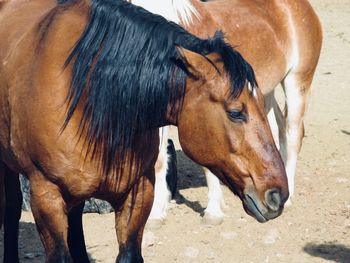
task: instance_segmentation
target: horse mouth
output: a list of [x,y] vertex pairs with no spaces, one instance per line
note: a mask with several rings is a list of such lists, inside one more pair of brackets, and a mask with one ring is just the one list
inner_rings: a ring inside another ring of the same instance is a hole
[[226,176],[225,175],[223,181],[233,193],[239,196],[243,203],[243,206],[247,214],[251,215],[253,217],[259,222],[263,223],[268,221],[268,220],[262,213],[255,201],[253,197],[246,193],[245,193],[241,195],[236,186],[234,182],[230,180],[230,177]]
[[244,209],[248,215],[253,216],[259,223],[264,223],[278,216],[282,212],[280,211],[272,212],[260,202],[258,197],[254,189],[245,189],[242,193],[230,177],[223,173],[214,173],[215,174],[222,175],[218,177],[223,181],[223,182],[234,194],[239,196],[242,201]]
[[243,200],[242,198],[243,204],[243,205],[247,213],[255,218],[258,222],[263,223],[268,221],[269,219],[265,217],[259,208],[254,199],[254,198],[249,195],[250,194],[245,194]]

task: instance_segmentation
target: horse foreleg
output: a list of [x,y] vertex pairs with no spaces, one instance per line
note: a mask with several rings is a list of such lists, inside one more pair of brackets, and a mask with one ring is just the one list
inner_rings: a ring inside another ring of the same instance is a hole
[[135,186],[129,193],[127,199],[121,208],[115,207],[116,230],[119,246],[119,253],[116,262],[121,263],[139,263],[143,262],[141,251],[142,238],[144,227],[151,210],[153,199],[154,180],[150,180],[149,178],[143,176]]
[[285,92],[286,98],[286,109],[285,116],[286,120],[285,141],[286,162],[285,162],[289,188],[289,204],[291,203],[290,200],[294,195],[295,183],[295,177],[297,160],[299,152],[301,148],[302,142],[304,135],[304,125],[303,121],[306,109],[306,105],[308,97],[311,80],[305,80],[301,81],[302,78],[296,74],[290,73],[285,79],[282,84]]
[[269,93],[271,94],[266,95],[265,100],[265,110],[267,113],[267,115],[269,123],[273,136],[276,145],[279,150],[279,151],[284,162],[285,164],[286,162],[287,155],[286,150],[286,128],[285,117],[279,106],[274,94],[274,92]]
[[69,211],[68,218],[68,240],[69,250],[73,259],[74,263],[86,263],[90,262],[86,249],[85,241],[83,231],[82,219],[84,207],[85,202],[81,202],[80,204],[74,207]]
[[204,216],[202,220],[202,223],[206,225],[218,225],[222,223],[224,218],[224,214],[222,210],[222,208],[226,206],[224,202],[222,190],[219,179],[206,168],[204,168],[204,170],[208,187],[208,203]]
[[159,228],[162,224],[163,220],[167,217],[167,210],[168,204],[171,198],[171,193],[168,188],[166,178],[168,167],[168,158],[169,158],[167,153],[168,127],[163,127],[165,128],[160,129],[160,136],[161,140],[159,152],[157,160],[155,166],[155,175],[156,179],[155,182],[154,195],[154,199],[152,208],[147,225],[154,229]]
[[33,215],[46,253],[46,263],[65,262],[73,262],[69,252],[67,237],[68,228],[67,207],[60,190],[57,185],[45,179],[43,175],[38,172],[35,174],[31,174],[30,178],[31,192],[31,206]]
[[156,178],[155,187],[154,200],[152,208],[149,219],[149,222],[152,228],[156,228],[160,226],[162,222],[166,217],[168,204],[171,198],[171,194],[167,186],[166,176],[167,170],[167,165],[166,152],[165,155],[165,161],[159,161],[164,156],[159,156],[156,165]]
[[18,253],[18,239],[19,221],[21,216],[22,196],[19,179],[19,174],[12,171],[4,164],[3,165],[5,192],[5,204],[4,227],[4,255],[3,262],[14,263],[19,262]]
[[277,106],[279,109],[279,107],[275,98],[275,95],[273,90],[271,93],[266,95],[264,101],[265,99],[265,111],[267,114],[267,116],[272,134],[276,145],[279,150],[281,151],[281,145],[280,147],[281,142],[280,137],[280,125],[278,122],[278,113],[280,112],[276,112]]

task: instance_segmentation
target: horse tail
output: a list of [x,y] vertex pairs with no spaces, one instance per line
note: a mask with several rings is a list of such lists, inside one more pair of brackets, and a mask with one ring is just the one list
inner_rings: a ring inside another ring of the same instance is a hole
[[5,189],[4,174],[3,169],[0,173],[0,229],[1,229],[4,222],[5,208]]
[[177,182],[178,178],[177,173],[177,167],[176,152],[173,141],[170,139],[168,139],[167,151],[168,159],[168,167],[166,177],[167,186],[171,193],[171,197],[174,198],[177,188]]

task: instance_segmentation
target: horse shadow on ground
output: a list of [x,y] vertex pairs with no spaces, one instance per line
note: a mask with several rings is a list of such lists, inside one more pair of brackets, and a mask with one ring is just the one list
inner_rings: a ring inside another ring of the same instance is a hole
[[195,212],[203,216],[205,208],[197,201],[191,201],[185,198],[179,191],[180,190],[191,188],[206,187],[207,185],[203,168],[199,165],[195,163],[186,156],[183,151],[177,149],[176,153],[177,165],[177,176],[178,174],[177,183],[177,190],[174,198],[177,204],[184,204],[190,208]]
[[177,160],[177,164],[178,184],[178,190],[182,190],[184,189],[202,187],[207,186],[207,185],[203,168],[199,165],[195,163],[186,156],[183,151],[179,150],[176,151]]
[[342,133],[348,135],[350,135],[350,132],[346,130],[341,130]]
[[[19,229],[19,258],[20,262],[41,263],[45,261],[45,254],[44,249],[42,244],[35,224],[28,222],[20,222]],[[3,257],[4,253],[3,248],[3,227],[0,236],[0,262],[2,262]],[[92,263],[98,262],[89,255],[90,261]]]
[[338,263],[349,263],[350,261],[350,247],[346,247],[345,245],[334,243],[317,244],[315,243],[309,243],[304,246],[303,250],[310,255],[316,257],[322,258],[327,260],[331,260]]

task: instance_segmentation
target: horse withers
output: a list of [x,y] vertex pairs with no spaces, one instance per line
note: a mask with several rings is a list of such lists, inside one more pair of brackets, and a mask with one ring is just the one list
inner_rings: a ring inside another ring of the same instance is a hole
[[32,212],[46,252],[46,262],[83,262],[89,259],[70,245],[75,238],[68,234],[68,220],[70,231],[81,222],[68,219],[68,212],[75,212],[76,206],[89,197],[95,197],[109,201],[115,210],[116,231],[119,247],[117,262],[142,262],[141,245],[143,230],[152,205],[155,176],[154,169],[159,150],[159,127],[172,124],[178,127],[180,142],[185,153],[198,163],[209,168],[241,199],[245,210],[260,222],[265,222],[280,215],[288,195],[288,185],[282,159],[275,145],[264,111],[262,94],[256,84],[253,70],[240,54],[224,41],[220,32],[208,39],[199,39],[175,24],[124,1],[106,0],[51,1],[45,0],[13,0],[2,5],[0,13],[0,131],[1,174],[4,180],[6,200],[4,225],[6,250],[4,254],[4,262],[18,262],[17,247],[18,222],[20,215],[20,197],[18,173],[22,173],[30,180]]

